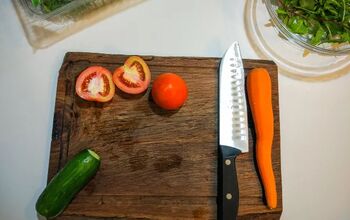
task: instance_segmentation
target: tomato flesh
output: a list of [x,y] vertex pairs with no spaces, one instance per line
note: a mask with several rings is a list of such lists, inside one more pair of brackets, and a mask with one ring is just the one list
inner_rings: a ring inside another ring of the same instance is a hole
[[97,75],[98,74],[94,73],[89,75],[84,80],[82,86],[82,91],[87,93],[90,92],[92,96],[93,95],[95,96],[98,94],[102,96],[106,96],[108,95],[110,91],[110,86],[107,84],[109,84],[108,79],[105,75],[101,75],[101,77],[97,77]]
[[185,102],[188,96],[188,91],[187,86],[185,82],[181,77],[176,74],[172,73],[165,73],[158,76],[153,83],[152,90],[151,94],[154,101],[157,105],[164,109],[169,110],[175,110],[180,108]]
[[124,92],[131,94],[138,94],[144,92],[148,87],[150,83],[151,79],[151,74],[148,66],[143,59],[137,56],[130,56],[126,61],[123,66],[116,69],[113,75],[113,81],[118,88]]
[[91,101],[105,102],[110,101],[113,97],[115,93],[115,88],[110,71],[100,66],[91,66],[83,71],[78,77],[76,84],[76,93],[82,98],[86,100]]

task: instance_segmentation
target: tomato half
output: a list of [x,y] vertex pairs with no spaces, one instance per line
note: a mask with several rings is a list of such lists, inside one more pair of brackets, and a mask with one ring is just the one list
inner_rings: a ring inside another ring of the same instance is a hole
[[145,91],[148,87],[150,83],[151,79],[151,74],[148,66],[143,59],[137,56],[130,56],[126,61],[123,66],[116,69],[113,74],[113,81],[118,88],[126,93],[133,94],[139,94]]
[[173,73],[163,73],[156,78],[153,83],[152,90],[151,94],[154,101],[157,105],[164,109],[169,110],[175,110],[179,108],[183,105],[186,100],[188,96],[188,91],[187,86],[184,80],[179,76]]
[[76,84],[76,93],[83,99],[90,101],[106,102],[111,100],[115,93],[115,85],[113,84],[112,75],[110,71],[103,67],[99,66],[91,66],[86,69],[82,72],[80,74],[77,79]]

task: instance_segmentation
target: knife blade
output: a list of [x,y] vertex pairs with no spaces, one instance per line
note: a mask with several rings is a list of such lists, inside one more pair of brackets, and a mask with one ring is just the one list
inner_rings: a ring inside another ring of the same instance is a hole
[[239,202],[239,195],[238,182],[235,161],[236,157],[242,153],[248,152],[248,132],[247,109],[247,104],[245,92],[245,78],[244,69],[238,42],[233,42],[233,44],[229,47],[221,61],[219,75],[219,144],[218,179],[218,219],[225,220],[233,220],[237,217]]

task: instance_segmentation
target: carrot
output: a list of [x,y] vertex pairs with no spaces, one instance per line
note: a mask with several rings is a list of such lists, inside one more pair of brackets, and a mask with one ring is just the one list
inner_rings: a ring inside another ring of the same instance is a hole
[[255,68],[247,75],[247,84],[248,98],[254,122],[256,135],[256,159],[264,190],[267,206],[272,209],[277,207],[277,193],[274,172],[273,172],[271,156],[274,131],[274,122],[272,106],[271,86],[271,82],[269,74],[267,70],[263,68]]

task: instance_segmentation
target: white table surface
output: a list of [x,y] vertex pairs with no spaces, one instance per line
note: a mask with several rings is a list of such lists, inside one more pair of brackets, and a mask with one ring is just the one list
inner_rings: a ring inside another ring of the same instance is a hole
[[[221,56],[233,40],[240,41],[243,58],[259,58],[247,41],[244,27],[243,8],[244,1],[224,0],[150,0],[113,16],[66,39],[46,49],[34,52],[27,42],[20,24],[10,0],[2,0],[0,6],[0,104],[0,220],[30,220],[37,219],[34,207],[36,200],[46,183],[57,78],[64,54],[68,51],[86,51],[106,53],[166,55],[177,56]],[[283,201],[283,220],[327,220],[331,219],[342,220],[350,220],[350,74],[330,81],[312,83],[295,80],[280,74],[279,79]]]

